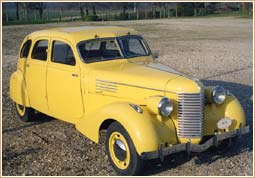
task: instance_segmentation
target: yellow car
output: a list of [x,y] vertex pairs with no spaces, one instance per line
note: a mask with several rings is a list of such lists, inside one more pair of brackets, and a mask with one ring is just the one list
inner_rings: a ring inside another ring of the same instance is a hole
[[17,112],[21,120],[26,121],[33,120],[35,110],[70,123],[74,124],[79,131],[94,142],[99,142],[99,132],[103,129],[107,129],[106,140],[106,151],[115,171],[121,175],[137,175],[141,172],[144,160],[159,158],[162,162],[166,155],[182,151],[193,152],[201,152],[212,146],[216,146],[224,141],[248,133],[250,128],[246,125],[245,114],[238,100],[227,90],[220,86],[212,87],[206,87],[197,79],[185,75],[159,63],[155,58],[144,39],[134,30],[128,28],[100,26],[96,27],[77,27],[55,28],[34,32],[25,37],[20,49],[17,69],[12,75],[10,81],[10,95],[15,104]]

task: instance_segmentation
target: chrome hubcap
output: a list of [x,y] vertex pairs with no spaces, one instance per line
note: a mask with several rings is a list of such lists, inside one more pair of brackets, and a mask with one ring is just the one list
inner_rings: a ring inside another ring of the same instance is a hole
[[114,151],[115,155],[120,161],[124,161],[126,159],[127,151],[126,153],[126,148],[123,142],[122,141],[117,139],[114,144]]

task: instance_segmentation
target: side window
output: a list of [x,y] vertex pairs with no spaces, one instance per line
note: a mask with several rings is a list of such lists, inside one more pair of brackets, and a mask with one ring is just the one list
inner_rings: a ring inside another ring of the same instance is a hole
[[53,41],[52,54],[52,59],[51,59],[53,62],[65,64],[70,65],[75,65],[75,60],[72,49],[71,48],[68,44],[65,43],[60,41]]
[[27,58],[29,53],[32,41],[30,40],[29,40],[25,42],[21,50],[20,54],[20,58]]
[[48,40],[39,40],[39,42],[38,40],[34,46],[32,54],[32,59],[34,59],[46,61],[47,59],[47,54],[48,44]]

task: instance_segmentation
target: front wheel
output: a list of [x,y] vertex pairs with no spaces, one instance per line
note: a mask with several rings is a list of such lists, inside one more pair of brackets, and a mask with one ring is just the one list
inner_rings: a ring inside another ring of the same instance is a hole
[[31,121],[34,116],[34,110],[32,108],[26,107],[17,103],[15,103],[15,107],[18,115],[21,121],[22,121],[26,122]]
[[106,138],[106,152],[114,169],[119,175],[130,176],[134,175],[138,175],[142,169],[143,161],[139,155],[137,153],[133,143],[129,135],[125,129],[122,125],[116,122],[113,122],[109,127],[107,131]]

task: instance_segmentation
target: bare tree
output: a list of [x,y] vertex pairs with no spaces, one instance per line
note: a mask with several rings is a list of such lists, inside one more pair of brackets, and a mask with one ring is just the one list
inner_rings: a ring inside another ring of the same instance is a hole
[[93,15],[96,15],[96,6],[94,5],[92,5],[92,9]]
[[79,7],[82,20],[83,18],[84,20],[84,13],[83,8],[81,2],[79,2]]
[[8,17],[7,4],[8,3],[1,3],[3,4],[4,18],[3,18],[7,23],[9,19]]
[[178,17],[178,4],[177,2],[175,7],[176,17]]
[[195,2],[193,3],[194,9],[194,16],[197,16],[197,3]]
[[29,10],[30,9],[39,11],[39,15],[41,20],[43,19],[43,13],[45,8],[45,4],[42,2],[37,3],[33,2],[32,3],[28,3]]
[[18,2],[15,3],[16,9],[16,18],[19,22],[20,18],[20,3]]

